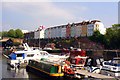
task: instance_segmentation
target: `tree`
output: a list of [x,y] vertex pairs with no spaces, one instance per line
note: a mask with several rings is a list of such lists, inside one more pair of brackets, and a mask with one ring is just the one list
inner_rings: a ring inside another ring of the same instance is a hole
[[120,38],[120,24],[114,24],[114,26],[113,24],[111,28],[107,28],[105,37],[106,41],[106,44],[107,48],[116,49],[120,49],[120,42],[119,44]]
[[2,32],[0,32],[0,37],[2,37]]
[[93,35],[89,37],[89,39],[95,42],[100,43],[104,43],[104,35],[103,35],[97,30],[95,31],[94,31]]
[[11,28],[8,32],[8,37],[14,38],[15,36],[16,35],[14,30],[12,29]]
[[2,37],[8,37],[8,32],[7,31],[3,31],[2,33]]
[[19,38],[23,38],[24,36],[24,35],[20,29],[16,29],[15,32],[16,36],[14,37]]

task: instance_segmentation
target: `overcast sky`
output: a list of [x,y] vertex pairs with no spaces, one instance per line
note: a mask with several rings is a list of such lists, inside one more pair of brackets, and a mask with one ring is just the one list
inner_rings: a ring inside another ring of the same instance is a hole
[[118,4],[117,0],[113,2],[114,1],[108,2],[109,1],[103,2],[94,2],[80,1],[82,2],[77,1],[77,0],[73,2],[69,2],[66,0],[66,2],[62,1],[56,2],[55,0],[51,1],[45,0],[47,2],[28,2],[30,1],[24,2],[8,2],[4,0],[2,3],[2,9],[0,9],[2,13],[2,30],[16,29],[18,28],[23,30],[27,30],[31,31],[35,30],[41,25],[45,26],[46,28],[48,27],[52,27],[58,25],[59,25],[76,22],[80,22],[84,20],[91,20],[96,19],[101,20],[105,27],[109,27],[113,24],[118,23]]

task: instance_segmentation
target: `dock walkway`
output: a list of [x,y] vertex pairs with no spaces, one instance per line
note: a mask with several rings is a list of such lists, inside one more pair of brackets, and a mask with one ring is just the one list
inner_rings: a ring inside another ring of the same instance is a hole
[[113,78],[115,77],[109,76],[108,76],[100,74],[95,73],[91,73],[86,70],[78,70],[74,73],[78,73],[77,74],[86,76],[96,78],[102,78],[100,79],[105,78],[110,78],[108,79]]

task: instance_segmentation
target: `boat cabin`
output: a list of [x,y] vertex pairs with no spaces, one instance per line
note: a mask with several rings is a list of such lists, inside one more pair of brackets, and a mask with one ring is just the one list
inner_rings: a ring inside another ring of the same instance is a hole
[[44,60],[29,60],[29,62],[26,68],[27,71],[30,72],[28,71],[35,73],[33,74],[41,75],[45,77],[45,76],[48,77],[48,76],[53,77],[61,77],[65,74],[62,73],[62,66],[59,64],[52,62],[51,62]]

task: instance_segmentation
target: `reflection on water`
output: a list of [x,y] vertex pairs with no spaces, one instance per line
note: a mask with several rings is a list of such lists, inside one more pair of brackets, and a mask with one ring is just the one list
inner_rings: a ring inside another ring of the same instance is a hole
[[[22,78],[22,80],[24,79],[27,80],[35,80],[35,78],[39,80],[47,80],[45,79],[44,79],[38,76],[33,74],[34,73],[30,73],[26,72],[26,69],[21,69],[11,70],[7,70],[7,59],[3,56],[1,54],[3,53],[0,52],[0,66],[1,64],[0,69],[1,73],[0,74],[0,78],[9,78],[7,79],[10,80],[10,78],[12,78],[11,80],[13,80],[13,78],[15,79]],[[108,57],[112,57],[116,56],[115,54],[111,53],[107,52],[109,53],[105,53],[103,56],[104,58]],[[120,52],[119,55],[118,56],[120,56]],[[65,78],[64,80],[66,80]],[[5,79],[3,79],[3,80],[4,80]],[[86,78],[86,80],[87,80],[87,79]]]
[[[26,69],[23,68],[22,69],[10,70],[7,69],[7,59],[4,56],[2,56],[2,61],[0,61],[0,65],[2,65],[2,67],[0,69],[2,71],[2,78],[16,78],[17,79],[17,78],[23,78],[24,79],[24,78],[26,79],[29,80],[29,79],[26,78],[39,78],[40,80],[46,80],[38,76],[37,76],[31,73],[26,72]],[[31,79],[30,79],[31,80]]]
[[[2,73],[2,78],[1,76],[2,80],[20,80],[18,79],[23,80],[49,80],[44,78],[43,78],[34,74],[35,73],[28,72],[27,73],[25,68],[24,68],[13,70],[8,70],[7,67],[7,60],[3,55],[2,58],[0,65],[2,65],[1,69]],[[65,80],[66,80],[66,79],[65,78]]]

